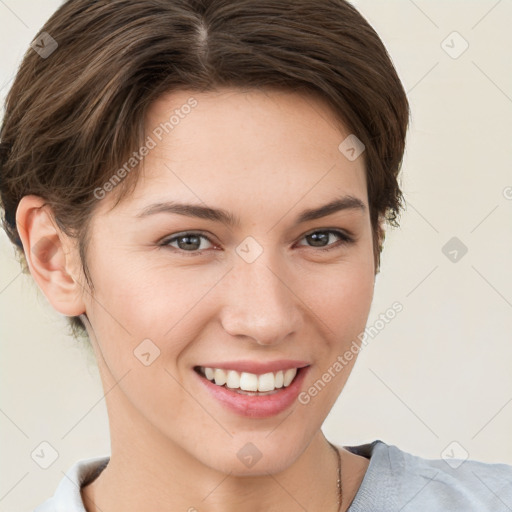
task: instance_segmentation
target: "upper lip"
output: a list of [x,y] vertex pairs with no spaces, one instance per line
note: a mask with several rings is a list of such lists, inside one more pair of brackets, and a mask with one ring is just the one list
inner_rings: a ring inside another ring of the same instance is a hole
[[215,368],[227,370],[234,370],[240,372],[246,372],[259,375],[271,372],[276,372],[280,370],[285,370],[293,368],[301,368],[310,365],[307,361],[283,359],[279,360],[265,362],[261,362],[245,360],[233,361],[213,362],[201,364],[202,367]]

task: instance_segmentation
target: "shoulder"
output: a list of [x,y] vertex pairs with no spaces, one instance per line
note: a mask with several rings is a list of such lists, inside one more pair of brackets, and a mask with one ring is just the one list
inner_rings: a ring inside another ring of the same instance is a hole
[[[442,507],[447,510],[474,510],[479,512],[509,510],[512,505],[512,466],[499,463],[486,463],[474,460],[450,458],[428,459],[405,452],[395,446],[387,446],[391,466],[401,475],[402,481],[414,484],[417,492],[424,494],[419,499],[427,505]],[[412,502],[416,499],[414,495],[407,492],[405,486],[401,486],[401,490],[404,497],[409,497]]]
[[[512,465],[500,463],[486,463],[469,459],[465,460],[452,458],[427,459],[404,451],[396,446],[378,440],[368,444],[346,448],[353,452],[371,458],[367,472],[359,490],[365,501],[360,502],[366,507],[371,504],[377,506],[376,510],[389,510],[381,508],[383,498],[388,504],[403,512],[416,510],[429,511],[447,511],[510,512],[512,508]],[[358,508],[356,498],[349,512],[357,512],[364,508]]]
[[109,455],[84,459],[78,461],[70,467],[60,482],[53,496],[37,507],[33,512],[86,512],[81,496],[80,488],[95,479],[107,465],[110,459]]

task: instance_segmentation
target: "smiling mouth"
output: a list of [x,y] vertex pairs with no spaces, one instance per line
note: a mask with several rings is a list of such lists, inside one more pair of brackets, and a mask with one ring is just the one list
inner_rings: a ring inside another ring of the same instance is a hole
[[278,393],[289,387],[295,380],[301,371],[301,368],[293,368],[258,375],[247,372],[240,372],[233,370],[228,370],[213,368],[206,368],[199,366],[195,366],[194,371],[207,380],[216,385],[241,394],[256,396],[264,396]]

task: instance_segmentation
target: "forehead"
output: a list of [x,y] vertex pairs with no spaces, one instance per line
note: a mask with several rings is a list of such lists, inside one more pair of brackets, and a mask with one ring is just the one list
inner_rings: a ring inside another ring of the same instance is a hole
[[289,207],[296,200],[306,207],[305,196],[316,204],[315,195],[321,200],[348,194],[367,200],[364,155],[351,162],[339,149],[340,144],[350,135],[326,103],[313,95],[279,90],[254,90],[224,89],[210,92],[176,91],[163,95],[151,105],[146,118],[146,140],[152,139],[151,148],[143,159],[137,184],[128,201],[142,207],[150,197],[164,201],[173,199],[203,201],[218,203],[236,199],[242,207],[254,198],[261,205],[281,202]]
[[[146,120],[146,130],[148,134],[153,134],[158,141],[168,142],[181,136],[190,135],[186,129],[193,125],[195,130],[205,131],[215,127],[209,134],[212,139],[226,137],[247,136],[251,128],[258,130],[253,144],[266,139],[274,137],[277,132],[292,132],[299,138],[304,135],[312,140],[325,137],[327,129],[337,138],[344,138],[350,133],[323,97],[311,91],[296,92],[277,88],[249,89],[223,88],[215,91],[202,92],[179,90],[161,95],[149,108]],[[319,129],[318,137],[314,137]]]

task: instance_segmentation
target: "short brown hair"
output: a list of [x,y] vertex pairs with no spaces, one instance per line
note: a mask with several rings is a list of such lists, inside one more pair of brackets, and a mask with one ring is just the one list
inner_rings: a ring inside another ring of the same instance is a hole
[[[409,120],[409,106],[405,92],[383,43],[364,17],[345,0],[68,0],[49,19],[36,36],[35,41],[47,33],[59,44],[54,52],[44,58],[29,47],[6,99],[4,120],[0,130],[0,195],[3,211],[3,227],[15,245],[24,271],[28,270],[15,220],[16,209],[22,197],[29,194],[40,196],[50,205],[59,227],[70,236],[77,237],[86,281],[92,286],[86,263],[89,220],[99,202],[94,194],[143,142],[145,117],[149,107],[161,94],[179,89],[209,91],[224,87],[251,88],[275,88],[312,93],[324,99],[347,129],[363,142],[376,268],[378,272],[383,235],[379,231],[379,221],[385,219],[396,227],[403,199],[398,181]],[[116,205],[136,184],[138,172],[132,171],[116,188]],[[70,317],[73,334],[85,334],[85,329],[79,317]]]

